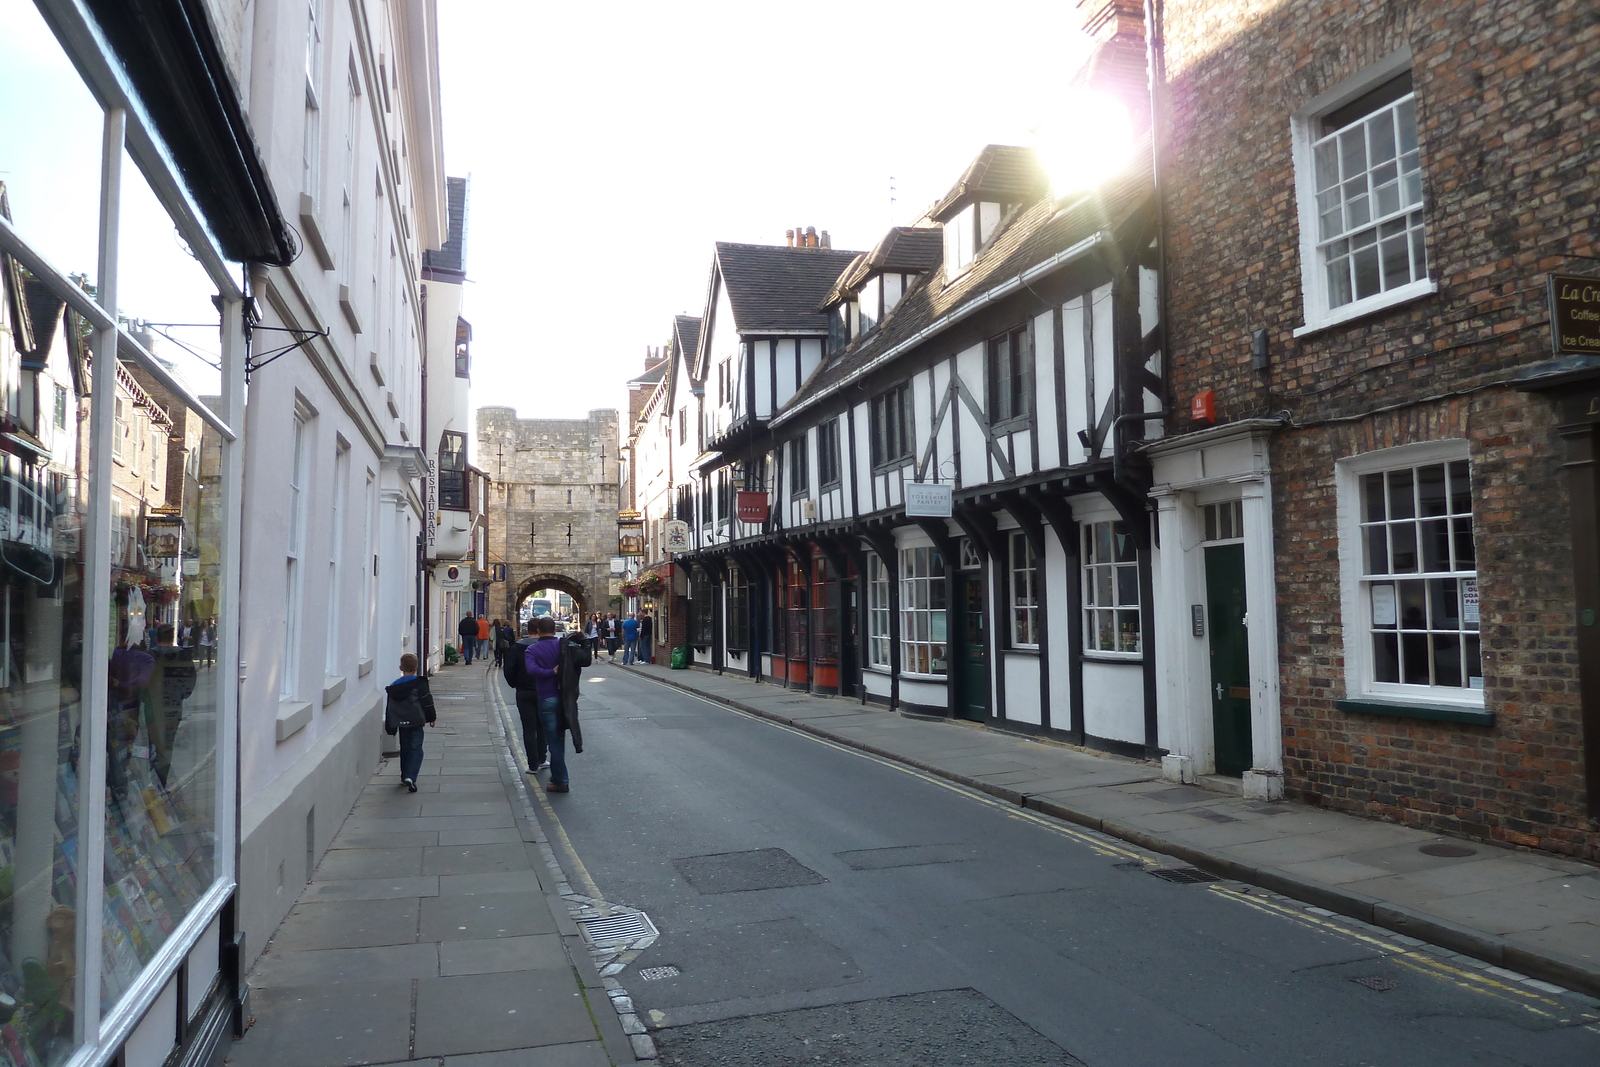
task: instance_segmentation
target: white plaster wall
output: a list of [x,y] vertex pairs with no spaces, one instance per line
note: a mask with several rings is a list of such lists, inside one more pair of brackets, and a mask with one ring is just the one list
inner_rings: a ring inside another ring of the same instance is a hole
[[1055,378],[1059,371],[1055,347],[1054,313],[1048,312],[1033,319],[1035,371],[1035,407],[1041,469],[1050,469],[1061,465],[1058,430]]
[[892,687],[892,678],[886,673],[870,669],[863,672],[863,685],[868,693],[885,699],[889,697]]
[[1144,740],[1143,721],[1142,673],[1139,662],[1117,662],[1086,660],[1083,666],[1084,716],[1086,734],[1101,738],[1141,744]]
[[1002,656],[1006,692],[1005,714],[1006,720],[1037,725],[1042,723],[1040,704],[1039,655],[1009,651]]
[[902,703],[908,703],[940,712],[947,707],[947,683],[943,680],[931,680],[901,676],[899,688],[899,697]]
[[1070,680],[1071,660],[1076,651],[1068,643],[1069,613],[1080,609],[1068,597],[1067,567],[1072,563],[1054,529],[1047,526],[1045,532],[1044,572],[1045,594],[1045,608],[1049,613],[1050,647],[1044,652],[1051,657],[1050,686],[1051,723],[1055,729],[1068,729],[1071,723],[1072,709]]

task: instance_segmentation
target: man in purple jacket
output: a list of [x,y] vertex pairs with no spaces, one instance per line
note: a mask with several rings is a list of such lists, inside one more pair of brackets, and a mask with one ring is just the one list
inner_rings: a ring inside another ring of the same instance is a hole
[[558,669],[561,658],[561,643],[555,633],[555,619],[547,615],[535,619],[536,640],[525,647],[524,666],[527,675],[534,680],[538,712],[550,765],[550,778],[546,792],[564,793],[569,791],[568,773],[565,761],[565,741],[559,723],[560,695],[558,683]]

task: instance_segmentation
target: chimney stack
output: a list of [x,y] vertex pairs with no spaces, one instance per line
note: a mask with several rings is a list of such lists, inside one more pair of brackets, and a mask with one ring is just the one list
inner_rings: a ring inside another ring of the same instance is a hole
[[820,231],[819,240],[820,238],[820,247],[827,249],[831,249],[831,240],[828,231]]
[[795,232],[793,229],[785,230],[786,242],[786,247],[795,247]]
[[1091,57],[1072,81],[1117,96],[1127,107],[1137,126],[1143,128],[1149,124],[1149,85],[1146,58],[1144,7],[1142,0],[1078,0],[1077,5],[1083,17],[1084,30],[1094,41]]
[[806,247],[818,247],[817,232],[815,226],[808,226],[805,231]]

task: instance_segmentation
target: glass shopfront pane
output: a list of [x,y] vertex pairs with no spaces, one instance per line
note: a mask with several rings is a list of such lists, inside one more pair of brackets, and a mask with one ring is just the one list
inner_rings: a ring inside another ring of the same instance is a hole
[[[87,520],[90,367],[83,323],[9,258],[0,258],[5,293],[0,305],[0,366],[7,395],[49,399],[53,409],[64,392],[65,419],[48,418],[35,435],[9,434],[0,452],[0,654],[0,991],[7,999],[0,1035],[0,1062],[61,1064],[75,1048],[75,979],[83,963],[77,956],[79,849],[79,776],[86,767],[82,757],[85,532]],[[29,316],[35,348],[19,350],[18,313]]]
[[222,441],[214,429],[137,364],[120,365],[115,394],[157,430],[136,445],[155,452],[113,464],[112,499],[123,528],[112,559],[109,663],[101,1005],[108,1013],[215,878],[219,661],[216,623],[221,609]]
[[103,114],[31,0],[0,0],[0,145],[0,173],[12,223],[29,242],[63,273],[97,278],[98,270],[98,231]]

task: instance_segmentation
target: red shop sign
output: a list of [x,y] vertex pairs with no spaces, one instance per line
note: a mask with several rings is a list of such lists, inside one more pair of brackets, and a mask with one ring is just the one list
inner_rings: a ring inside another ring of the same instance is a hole
[[735,510],[740,521],[751,523],[763,523],[767,521],[769,508],[767,493],[756,491],[738,491]]

